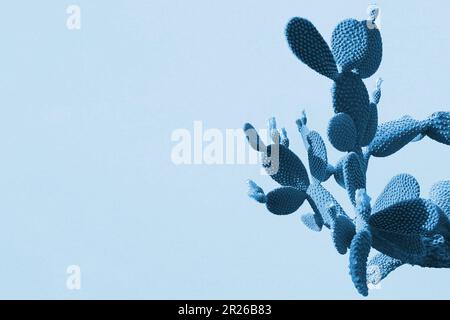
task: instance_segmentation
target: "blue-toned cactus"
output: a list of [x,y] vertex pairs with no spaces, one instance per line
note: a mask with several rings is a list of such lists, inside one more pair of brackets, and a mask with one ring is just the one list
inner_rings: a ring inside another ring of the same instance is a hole
[[[249,145],[261,154],[262,164],[268,174],[281,186],[266,194],[254,181],[248,181],[249,196],[258,202],[265,204],[268,210],[277,215],[285,215],[295,213],[306,200],[314,212],[303,212],[299,218],[309,229],[319,232],[325,227],[330,229],[332,242],[339,253],[344,255],[349,249],[350,273],[353,283],[360,294],[368,295],[368,283],[376,284],[397,268],[404,264],[418,265],[425,267],[450,268],[450,180],[437,182],[430,190],[429,199],[420,198],[420,186],[416,179],[408,174],[400,174],[392,178],[373,204],[366,191],[366,175],[370,157],[386,157],[398,151],[409,143],[428,137],[443,144],[450,145],[450,112],[440,111],[423,120],[416,120],[409,116],[381,124],[378,123],[378,106],[381,96],[381,78],[376,81],[375,88],[370,96],[362,79],[372,76],[377,70],[381,62],[383,52],[381,35],[375,21],[379,9],[373,8],[368,20],[347,19],[337,25],[332,35],[331,49],[314,25],[306,19],[295,17],[286,26],[286,36],[289,46],[296,57],[313,70],[333,81],[331,105],[335,115],[328,122],[327,136],[330,143],[337,150],[345,153],[334,166],[329,163],[326,146],[320,134],[308,128],[306,114],[302,113],[296,124],[307,153],[309,173],[300,159],[289,147],[289,140],[285,129],[277,130],[275,118],[269,119],[268,126],[272,143],[266,146],[252,125],[245,124],[244,129]],[[330,192],[321,184],[332,176],[347,191],[348,197],[354,209],[354,215],[351,219]],[[369,258],[372,247],[380,252]]]
[[[448,205],[448,195],[450,191],[450,181],[439,182],[432,188],[430,196],[434,196],[434,200],[419,198],[420,190],[418,182],[410,175],[402,174],[393,178],[376,201],[373,209],[370,208],[370,202],[364,200],[364,191],[358,190],[363,196],[357,199],[357,216],[364,216],[366,229],[370,235],[371,246],[383,254],[371,260],[368,265],[378,267],[381,273],[381,278],[377,280],[373,275],[367,279],[371,282],[376,283],[402,264],[418,265],[423,267],[450,268],[450,220],[441,207]],[[363,295],[367,295],[367,285],[357,281],[367,273],[366,266],[367,253],[365,247],[362,249],[354,247],[354,256],[359,259],[351,260],[351,265],[357,266],[352,273],[352,277],[359,292]],[[364,214],[360,209],[364,205]]]

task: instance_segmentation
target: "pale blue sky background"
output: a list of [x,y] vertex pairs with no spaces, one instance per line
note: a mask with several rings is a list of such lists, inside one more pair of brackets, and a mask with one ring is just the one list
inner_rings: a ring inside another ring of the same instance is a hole
[[[268,190],[276,184],[260,174],[258,166],[174,166],[170,158],[172,131],[177,128],[192,129],[194,120],[202,120],[206,128],[240,128],[247,120],[262,128],[266,119],[273,115],[290,133],[292,148],[305,159],[303,147],[295,129],[295,120],[302,108],[307,108],[311,127],[324,134],[327,120],[332,114],[329,91],[332,83],[299,63],[289,50],[284,37],[284,26],[292,16],[308,17],[328,40],[335,25],[345,17],[364,18],[368,1],[214,1],[200,0],[82,1],[48,1],[9,1],[2,4],[0,23],[2,44],[0,78],[0,298],[57,298],[66,299],[93,298],[226,299],[230,298],[269,299],[359,298],[348,274],[348,256],[339,256],[331,244],[329,232],[313,233],[301,224],[298,215],[278,218],[247,198],[245,180],[251,177]],[[413,1],[380,1],[385,58],[377,74],[385,79],[379,112],[382,122],[407,114],[422,119],[437,110],[450,109],[450,33],[449,24],[450,4],[447,0]],[[369,173],[369,192],[374,199],[392,176],[400,172],[413,173],[421,183],[424,197],[434,181],[449,178],[449,148],[426,139],[389,158],[372,160]],[[384,280],[381,290],[371,291],[370,298],[382,299],[401,298],[450,299],[450,271],[404,266]],[[83,289],[74,292],[66,289],[66,267],[73,264],[81,265]],[[81,8],[81,31],[66,30],[66,6],[77,3]],[[333,182],[326,184],[349,209],[344,193]],[[329,152],[334,163],[339,157],[338,152]],[[375,76],[366,82],[372,89]]]

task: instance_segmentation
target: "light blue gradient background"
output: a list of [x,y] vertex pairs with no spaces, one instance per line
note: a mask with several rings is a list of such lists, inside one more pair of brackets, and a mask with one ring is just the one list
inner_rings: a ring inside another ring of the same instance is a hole
[[[348,257],[337,254],[330,240],[329,232],[313,233],[301,224],[298,214],[286,217],[272,216],[261,206],[247,198],[245,180],[252,177],[268,191],[276,185],[267,177],[260,176],[258,167],[249,165],[197,166],[174,166],[171,161],[171,132],[178,127],[192,130],[193,120],[202,120],[206,128],[239,128],[248,120],[261,129],[269,116],[276,116],[279,124],[287,126],[293,148],[305,160],[305,152],[295,128],[295,120],[303,107],[307,109],[310,127],[324,133],[330,115],[330,81],[307,68],[292,55],[284,38],[284,26],[292,16],[308,17],[328,40],[335,25],[346,17],[365,18],[368,1],[216,1],[199,0],[83,1],[8,1],[1,5],[0,24],[2,44],[0,78],[0,298],[37,298],[84,299],[98,298],[155,299],[272,299],[359,298],[348,274]],[[384,55],[383,63],[377,74],[366,82],[370,91],[377,76],[384,77],[383,94],[379,109],[381,121],[397,118],[407,113],[421,120],[436,110],[450,110],[450,50],[449,1],[385,1],[380,1]],[[449,177],[449,149],[444,145],[425,139],[386,159],[373,159],[369,171],[369,192],[374,199],[393,175],[402,172],[413,173],[421,183],[423,197],[434,181]],[[403,298],[450,299],[450,270],[404,266],[382,282],[382,290],[370,291],[370,298],[381,299]],[[82,270],[82,290],[73,292],[66,289],[66,267],[72,264],[80,265]],[[66,29],[66,6],[77,3],[81,7],[82,29],[74,32]],[[338,199],[347,199],[332,180],[328,185]],[[331,151],[330,157],[334,163],[340,154]]]

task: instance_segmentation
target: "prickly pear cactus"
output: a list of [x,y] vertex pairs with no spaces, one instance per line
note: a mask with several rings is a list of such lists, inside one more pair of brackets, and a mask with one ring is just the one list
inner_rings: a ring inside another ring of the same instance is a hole
[[[304,112],[296,122],[300,135],[307,150],[309,173],[302,161],[289,147],[289,140],[285,129],[278,130],[275,119],[271,118],[268,123],[272,143],[266,146],[251,124],[245,124],[244,129],[249,145],[261,154],[262,164],[269,176],[282,186],[267,193],[253,181],[248,181],[250,197],[265,205],[270,212],[277,215],[294,214],[306,200],[314,211],[301,214],[301,220],[309,230],[319,232],[325,227],[330,229],[332,242],[339,254],[346,254],[349,250],[349,266],[351,278],[357,291],[365,297],[368,293],[368,283],[376,284],[383,279],[392,271],[404,264],[418,265],[423,267],[450,268],[450,181],[439,181],[431,188],[428,199],[420,198],[420,186],[414,177],[408,174],[400,174],[392,178],[373,204],[366,192],[366,174],[370,157],[388,157],[408,144],[427,137],[446,145],[450,145],[450,112],[440,111],[423,120],[417,120],[407,116],[378,125],[378,105],[380,101],[382,80],[378,79],[371,95],[362,80],[371,76],[377,71],[382,59],[382,38],[375,21],[378,11],[374,10],[369,20],[347,19],[338,24],[333,32],[330,48],[314,25],[306,19],[297,17],[290,20],[286,28],[286,37],[290,48],[297,58],[312,69],[332,81],[331,100],[334,115],[328,122],[327,137],[332,147],[346,154],[333,166],[328,161],[326,146],[320,134],[308,128],[306,116]],[[346,214],[340,204],[322,184],[332,176],[345,189],[356,214],[352,217]],[[369,259],[370,248],[376,249],[379,253]]]

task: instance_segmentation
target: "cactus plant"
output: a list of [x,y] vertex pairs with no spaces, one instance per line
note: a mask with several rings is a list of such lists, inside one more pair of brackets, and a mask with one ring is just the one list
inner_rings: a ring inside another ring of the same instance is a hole
[[[374,91],[370,96],[362,79],[368,78],[376,72],[382,60],[382,40],[380,31],[375,22],[377,10],[366,20],[347,19],[338,24],[333,32],[330,48],[319,32],[308,19],[296,17],[290,20],[286,28],[286,37],[290,48],[296,57],[312,69],[332,81],[332,107],[335,115],[328,122],[327,136],[330,143],[337,150],[345,153],[334,167],[328,161],[326,145],[319,133],[308,128],[306,113],[302,113],[296,123],[308,155],[309,174],[301,159],[289,147],[289,140],[285,129],[278,130],[275,118],[269,119],[268,126],[272,143],[266,146],[252,125],[247,123],[243,127],[250,146],[261,154],[263,166],[272,179],[282,186],[267,193],[253,181],[248,181],[249,196],[260,203],[264,203],[269,211],[277,215],[294,214],[306,200],[314,212],[301,214],[301,220],[309,229],[319,232],[324,226],[330,230],[332,241],[339,254],[346,254],[349,249],[349,266],[351,278],[358,292],[364,296],[368,295],[368,283],[377,283],[402,264],[418,265],[424,267],[450,268],[450,181],[439,181],[431,188],[429,199],[420,198],[419,182],[410,174],[401,174],[394,176],[373,204],[366,190],[366,175],[371,157],[386,157],[395,153],[408,144],[427,137],[446,145],[450,145],[450,111],[435,112],[426,120],[416,120],[409,116],[384,123],[378,124],[378,106],[381,96],[381,79],[377,79]],[[339,203],[323,185],[331,176],[345,189],[355,212],[353,217],[347,214]],[[369,259],[369,253],[372,248],[380,252]]]

